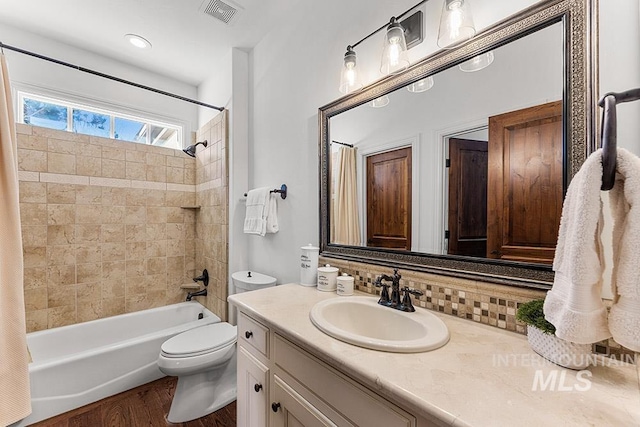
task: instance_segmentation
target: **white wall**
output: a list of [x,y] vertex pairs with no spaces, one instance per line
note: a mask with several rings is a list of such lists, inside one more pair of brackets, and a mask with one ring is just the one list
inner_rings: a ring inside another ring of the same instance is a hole
[[[52,95],[60,92],[65,96],[70,95],[78,100],[96,100],[106,106],[112,106],[118,110],[149,117],[142,112],[149,112],[158,118],[181,122],[185,127],[186,145],[190,144],[191,131],[196,130],[198,109],[196,105],[92,75],[5,49],[12,86],[28,90],[35,88]],[[0,31],[3,43],[90,69],[189,98],[195,99],[197,95],[195,87],[158,74],[153,73],[86,51],[79,49],[6,25],[0,25]]]
[[[600,95],[609,92],[620,92],[640,87],[640,0],[600,0],[600,18],[599,57]],[[617,107],[618,137],[618,145],[640,155],[640,100],[632,103],[625,103]]]
[[[199,101],[230,109],[230,105],[232,101],[233,91],[232,81],[233,77],[233,65],[232,50],[231,50],[222,58],[218,58],[216,69],[211,71],[211,76],[197,87],[197,96]],[[217,110],[201,107],[198,112],[198,128],[207,123],[218,114]]]
[[[279,203],[280,233],[263,237],[248,236],[251,268],[277,277],[280,284],[299,280],[299,267],[300,247],[310,242],[318,245],[319,235],[318,156],[317,113],[319,107],[339,97],[339,73],[345,48],[414,4],[414,0],[390,1],[376,0],[327,0],[299,3],[295,12],[300,19],[291,19],[270,33],[254,48],[252,56],[252,103],[249,154],[250,176],[249,181],[250,187],[289,185],[289,197]],[[525,0],[497,2],[486,0],[476,0],[474,4],[477,27],[483,28],[533,3]],[[375,37],[356,48],[360,67],[369,77],[365,84],[380,77],[378,69],[381,41]],[[437,31],[437,24],[427,20],[427,36],[432,38]],[[442,2],[431,1],[424,6],[438,9]]]

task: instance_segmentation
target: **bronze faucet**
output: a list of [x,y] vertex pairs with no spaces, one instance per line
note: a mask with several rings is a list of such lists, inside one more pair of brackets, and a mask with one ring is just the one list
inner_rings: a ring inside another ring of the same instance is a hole
[[[411,301],[411,294],[418,296],[423,295],[423,292],[405,286],[402,290],[404,292],[404,296],[401,301],[400,280],[402,276],[398,274],[398,270],[396,267],[392,276],[384,274],[377,277],[373,284],[377,287],[382,287],[381,296],[378,302],[378,304],[396,309],[407,312],[414,312],[415,310]],[[390,286],[392,290],[391,295],[389,297],[388,289]],[[391,285],[386,284],[381,281],[391,282]]]

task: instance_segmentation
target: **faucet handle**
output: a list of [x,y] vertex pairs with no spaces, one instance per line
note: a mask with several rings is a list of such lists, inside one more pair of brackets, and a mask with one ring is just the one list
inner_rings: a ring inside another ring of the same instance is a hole
[[402,303],[402,311],[415,312],[415,309],[412,303],[410,294],[417,296],[425,295],[422,291],[410,288],[406,286],[402,289],[404,292]]
[[425,294],[422,291],[415,289],[410,288],[406,286],[402,289],[405,293],[407,293],[412,294],[416,296],[421,296]]
[[382,283],[382,276],[378,276],[373,283],[375,287],[380,287],[382,288],[381,293],[380,300],[379,298],[378,304],[385,305],[389,305],[390,301],[388,290],[390,286],[390,285]]

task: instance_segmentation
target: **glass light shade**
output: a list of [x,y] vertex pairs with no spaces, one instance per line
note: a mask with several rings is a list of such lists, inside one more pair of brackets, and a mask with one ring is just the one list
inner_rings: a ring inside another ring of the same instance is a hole
[[476,34],[476,30],[474,24],[469,4],[469,0],[444,0],[444,2],[438,34],[437,45],[442,48],[452,48],[471,38]]
[[341,93],[347,94],[361,89],[363,85],[359,77],[356,65],[356,53],[349,47],[344,57],[344,62],[341,73],[341,77],[339,89]]
[[389,104],[390,101],[388,95],[384,95],[380,97],[375,99],[369,103],[370,106],[376,108],[380,108],[385,106]]
[[475,72],[483,69],[489,66],[494,60],[494,55],[492,51],[490,51],[483,54],[475,56],[469,60],[464,62],[459,65],[460,70],[464,72]]
[[405,70],[410,64],[408,57],[405,36],[403,27],[392,19],[392,23],[387,27],[387,31],[384,38],[383,50],[380,71],[384,74],[396,74]]
[[432,88],[434,84],[434,79],[430,76],[425,78],[411,84],[407,88],[408,91],[414,93],[418,93],[426,91]]

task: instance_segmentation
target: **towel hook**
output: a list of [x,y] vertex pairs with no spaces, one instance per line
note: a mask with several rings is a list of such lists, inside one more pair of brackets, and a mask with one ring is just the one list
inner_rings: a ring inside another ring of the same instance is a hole
[[598,103],[599,106],[603,108],[602,119],[601,142],[601,146],[603,150],[603,173],[601,190],[606,191],[610,190],[614,187],[617,155],[617,118],[616,105],[620,103],[634,101],[640,99],[640,88],[619,93],[611,92],[602,96]]

